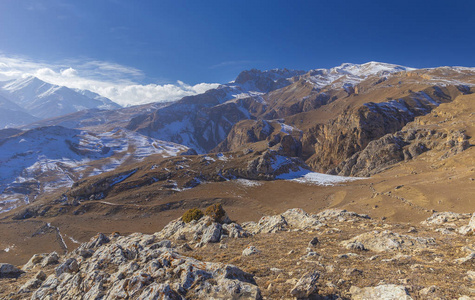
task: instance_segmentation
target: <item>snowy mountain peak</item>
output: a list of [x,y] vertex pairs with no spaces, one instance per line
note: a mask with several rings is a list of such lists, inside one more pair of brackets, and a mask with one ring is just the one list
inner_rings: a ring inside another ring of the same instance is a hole
[[[36,116],[30,122],[38,120],[37,118],[43,119],[67,114],[86,109],[96,108],[105,109],[113,109],[120,108],[121,106],[104,97],[88,91],[78,91],[62,86],[51,84],[43,81],[35,77],[30,76],[7,82],[0,86],[0,92],[5,98],[19,106],[31,115]],[[20,124],[30,123],[24,119]]]

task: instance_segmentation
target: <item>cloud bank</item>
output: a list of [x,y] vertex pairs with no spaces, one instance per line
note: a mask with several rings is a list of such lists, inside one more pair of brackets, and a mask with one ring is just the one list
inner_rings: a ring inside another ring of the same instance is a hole
[[71,88],[86,89],[97,93],[114,101],[123,106],[144,104],[154,102],[165,102],[178,100],[183,97],[198,94],[219,86],[217,83],[202,83],[194,85],[190,85],[178,80],[175,84],[167,84],[161,85],[152,83],[144,85],[136,82],[139,78],[144,78],[145,74],[138,69],[108,62],[90,60],[86,62],[77,60],[69,60],[53,64],[34,61],[28,58],[0,55],[0,81],[15,79],[28,76],[34,76],[46,82]]

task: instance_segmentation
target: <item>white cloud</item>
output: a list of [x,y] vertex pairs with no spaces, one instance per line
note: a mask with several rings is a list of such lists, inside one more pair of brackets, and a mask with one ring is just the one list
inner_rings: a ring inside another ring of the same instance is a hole
[[143,104],[153,102],[162,102],[178,100],[185,96],[199,94],[216,87],[220,84],[212,83],[200,83],[192,86],[177,80],[177,84],[151,84],[143,85],[136,82],[135,80],[145,77],[142,71],[137,69],[113,63],[93,60],[83,62],[76,60],[69,60],[54,64],[34,61],[28,58],[20,57],[12,57],[0,55],[0,80],[9,80],[27,76],[35,76],[42,80],[54,84],[75,88],[90,90],[108,98],[124,106]]

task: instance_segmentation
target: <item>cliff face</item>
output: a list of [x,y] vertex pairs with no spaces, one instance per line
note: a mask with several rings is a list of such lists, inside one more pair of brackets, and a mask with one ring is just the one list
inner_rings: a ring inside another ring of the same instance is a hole
[[389,133],[394,133],[402,129],[407,123],[411,122],[417,117],[428,113],[442,103],[451,101],[464,92],[454,87],[431,87],[421,91],[412,93],[406,97],[379,103],[370,102],[345,112],[335,119],[331,120],[325,124],[319,124],[305,132],[302,140],[304,157],[309,165],[317,171],[325,172],[335,167],[343,161],[351,157],[356,153],[366,148],[370,142]]
[[473,102],[475,99],[474,95],[464,95],[459,97],[451,103],[441,105],[425,116],[416,118],[414,122],[408,124],[400,131],[382,137],[372,141],[361,151],[357,152],[349,158],[343,161],[336,167],[328,172],[333,174],[357,176],[369,176],[380,172],[397,162],[411,160],[426,152],[430,152],[430,161],[441,161],[460,153],[471,147],[470,140],[473,134],[475,119],[472,113],[474,106]]

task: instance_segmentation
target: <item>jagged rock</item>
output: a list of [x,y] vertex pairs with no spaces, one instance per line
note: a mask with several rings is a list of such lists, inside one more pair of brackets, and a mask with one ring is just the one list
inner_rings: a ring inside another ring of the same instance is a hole
[[41,285],[43,281],[39,280],[35,278],[33,278],[29,280],[24,284],[20,287],[19,292],[20,293],[28,292],[32,290],[36,289],[41,286]]
[[224,224],[222,225],[223,231],[228,237],[233,238],[240,238],[249,237],[250,235],[250,233],[245,230],[241,227],[241,225],[235,223],[232,223],[228,224]]
[[283,231],[288,227],[284,217],[281,215],[277,215],[273,216],[265,216],[260,219],[257,224],[254,222],[243,223],[243,227],[247,230],[253,234],[264,233],[274,233],[278,231]]
[[421,222],[421,224],[426,225],[441,225],[447,223],[452,223],[456,221],[463,220],[469,218],[470,214],[463,214],[451,212],[436,212],[430,217],[424,221]]
[[26,271],[34,267],[43,261],[43,259],[48,255],[45,253],[41,254],[34,254],[27,263],[23,266],[22,270]]
[[355,221],[361,219],[371,219],[368,215],[362,214],[358,214],[354,212],[348,212],[347,210],[337,209],[328,209],[311,216],[316,218],[322,222],[329,221],[342,222]]
[[74,258],[69,258],[62,264],[55,269],[56,275],[58,277],[64,273],[74,273],[78,271],[79,269],[79,267],[76,259]]
[[218,223],[213,223],[207,227],[203,233],[203,235],[201,241],[203,243],[214,243],[219,242],[221,235],[222,229],[222,225]]
[[378,252],[390,251],[395,250],[399,250],[411,247],[412,248],[426,248],[435,245],[435,240],[431,238],[414,237],[406,235],[400,235],[400,234],[388,231],[373,231],[371,232],[364,233],[349,240],[341,242],[341,244],[346,247],[353,243],[361,243],[365,249],[366,249]]
[[290,293],[292,296],[298,299],[305,299],[316,293],[317,293],[317,282],[320,277],[320,273],[317,271],[313,271],[315,272],[310,272],[303,275],[291,290]]
[[59,257],[57,253],[55,252],[53,252],[49,254],[42,260],[41,265],[43,267],[54,264],[57,264],[59,261]]
[[264,233],[274,233],[280,231],[285,231],[291,229],[309,230],[310,229],[316,230],[325,225],[315,216],[311,216],[301,209],[296,208],[294,209],[290,209],[283,213],[279,215],[269,216],[265,216],[260,219],[258,223],[252,222],[243,223],[243,227],[247,230],[253,234]]
[[405,287],[392,284],[385,285],[381,285],[374,287],[369,287],[361,288],[354,286],[350,287],[350,292],[353,300],[372,300],[376,299],[395,300],[412,300],[407,291]]
[[14,278],[19,276],[23,271],[10,264],[6,263],[0,263],[0,278]]
[[293,208],[295,209],[290,209],[283,213],[282,215],[289,226],[292,228],[305,230],[306,229],[317,229],[323,225],[320,220],[315,218],[315,217],[308,214],[303,210],[299,208]]
[[[125,237],[121,236],[113,236],[108,242],[98,246],[90,257],[85,258],[76,252],[69,253],[65,262],[56,268],[56,272],[48,277],[32,295],[32,299],[57,299],[61,298],[74,299],[99,299],[108,300],[125,298],[138,299],[180,299],[190,298],[195,299],[261,299],[260,290],[256,285],[252,275],[245,272],[234,266],[215,263],[204,262],[178,254],[171,246],[170,241],[164,240],[157,243],[155,235],[136,234]],[[32,281],[24,290],[38,287],[36,282]],[[94,237],[89,243],[82,244],[84,249],[98,238]],[[157,247],[160,243],[165,247]]]
[[249,246],[243,250],[242,255],[245,256],[249,256],[257,254],[261,252],[262,251],[258,250],[255,246]]
[[463,226],[460,228],[459,228],[458,232],[465,235],[470,234],[475,234],[475,213],[473,213],[468,225],[464,226]]

